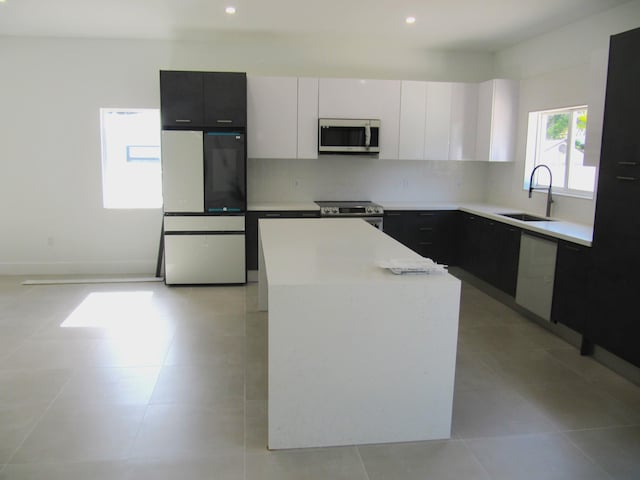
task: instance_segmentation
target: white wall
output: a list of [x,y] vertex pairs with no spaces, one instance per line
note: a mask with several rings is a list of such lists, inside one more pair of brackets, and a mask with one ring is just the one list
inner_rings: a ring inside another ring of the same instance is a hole
[[[513,207],[541,214],[545,211],[546,194],[536,192],[531,200],[528,193],[522,190],[525,162],[527,115],[531,111],[562,107],[589,104],[590,63],[600,52],[608,50],[609,36],[640,26],[640,1],[634,1],[569,25],[500,52],[496,53],[496,66],[497,76],[521,79],[516,163],[507,164],[491,164],[488,174],[487,198],[489,202]],[[592,225],[595,211],[595,200],[556,196],[551,215],[564,219]]]
[[249,159],[248,196],[249,203],[286,201],[343,200],[405,201],[418,200],[439,202],[456,201],[484,201],[487,167],[485,162],[413,161],[381,160],[347,156],[343,157],[326,157],[310,160]]
[[[0,38],[2,70],[0,77],[0,165],[0,217],[3,223],[0,238],[0,274],[77,273],[150,273],[154,272],[161,224],[161,210],[108,210],[102,209],[99,107],[123,107],[142,108],[159,106],[158,69],[234,70],[263,75],[292,75],[470,81],[490,79],[494,67],[490,54],[428,52],[396,49],[388,45],[342,45],[338,39],[315,43],[312,39],[296,39],[272,36],[242,37],[236,35],[211,38],[198,42],[135,41],[66,39]],[[366,179],[350,168],[346,177],[344,165],[335,163],[328,174],[313,163],[295,165],[303,170],[295,174],[304,180],[295,196],[311,198],[329,191],[345,197],[353,192],[367,196],[375,184],[389,200],[396,195],[397,172],[410,177],[409,187],[397,193],[400,199],[407,195],[438,191],[449,196],[482,194],[485,167],[459,165],[442,170],[439,165],[401,167],[384,163],[377,164]],[[250,196],[280,191],[273,185],[290,182],[291,166],[286,162],[271,162],[272,169],[265,173],[265,168],[249,169]],[[344,178],[352,178],[358,190],[350,190]],[[263,178],[270,182],[259,189]],[[473,182],[480,177],[480,188]]]

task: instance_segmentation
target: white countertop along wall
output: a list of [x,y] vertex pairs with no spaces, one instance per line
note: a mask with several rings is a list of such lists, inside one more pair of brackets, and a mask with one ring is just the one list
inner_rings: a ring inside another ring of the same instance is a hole
[[[385,211],[421,211],[436,210],[449,211],[458,210],[477,215],[534,232],[585,246],[591,246],[593,235],[593,226],[568,221],[552,217],[552,221],[523,221],[502,216],[501,213],[527,213],[537,216],[543,216],[536,213],[511,207],[481,203],[414,201],[399,202],[395,201],[384,201],[373,199],[384,207]],[[287,211],[320,210],[314,202],[282,202],[266,203],[258,202],[249,205],[248,211]]]

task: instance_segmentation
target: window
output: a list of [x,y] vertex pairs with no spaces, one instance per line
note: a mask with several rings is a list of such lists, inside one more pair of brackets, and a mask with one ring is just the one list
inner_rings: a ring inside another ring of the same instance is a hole
[[160,160],[160,114],[158,109],[116,109],[100,108],[101,124],[103,192],[103,208],[123,209],[132,208],[160,208],[162,203],[161,167]]
[[[529,113],[526,161],[525,166],[523,188],[528,191],[531,172],[535,166],[542,164],[546,165],[552,170],[552,189],[554,193],[572,195],[592,198],[594,189],[596,168],[583,165],[587,116],[587,106],[534,112]],[[535,187],[549,187],[549,177],[546,170],[542,169],[537,171],[533,183]]]

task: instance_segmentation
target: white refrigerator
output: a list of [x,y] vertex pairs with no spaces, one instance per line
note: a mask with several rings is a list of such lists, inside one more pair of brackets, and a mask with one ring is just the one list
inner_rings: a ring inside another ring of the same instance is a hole
[[163,190],[163,230],[165,273],[165,283],[169,285],[188,284],[246,284],[245,246],[246,174],[246,150],[243,132],[211,132],[176,130],[164,130],[162,134],[162,168]]

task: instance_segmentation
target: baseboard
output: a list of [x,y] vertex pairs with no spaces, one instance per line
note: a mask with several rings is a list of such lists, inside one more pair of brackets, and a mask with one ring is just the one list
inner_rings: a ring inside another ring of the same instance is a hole
[[130,261],[81,262],[0,262],[0,275],[22,276],[35,275],[123,275],[137,275],[143,277],[155,277],[156,262],[144,260],[132,260]]

